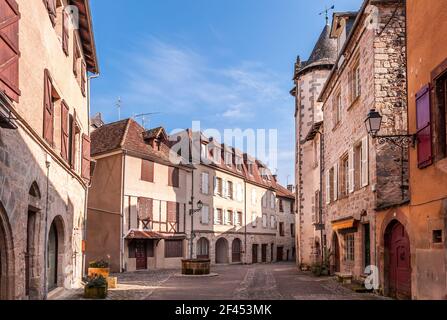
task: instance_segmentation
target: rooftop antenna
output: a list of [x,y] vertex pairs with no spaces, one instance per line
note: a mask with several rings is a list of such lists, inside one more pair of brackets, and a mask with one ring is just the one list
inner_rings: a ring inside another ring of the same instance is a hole
[[146,117],[148,117],[154,115],[160,114],[160,112],[156,112],[152,113],[146,113],[134,115],[134,119],[138,119],[141,118],[141,123],[142,127],[146,129]]
[[120,97],[119,96],[116,104],[116,106],[118,110],[118,121],[122,120],[121,119],[121,113],[122,101]]
[[319,13],[319,14],[321,17],[324,13],[326,21],[326,25],[329,25],[329,12],[330,10],[334,10],[335,9],[335,5],[332,5],[332,6],[328,8],[329,7],[325,6],[325,10]]

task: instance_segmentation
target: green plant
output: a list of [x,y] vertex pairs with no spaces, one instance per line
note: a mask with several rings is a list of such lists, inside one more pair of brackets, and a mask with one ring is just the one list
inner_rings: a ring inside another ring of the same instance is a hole
[[94,261],[89,263],[89,267],[92,268],[109,268],[109,262],[108,262],[104,260],[100,260],[98,261]]
[[311,272],[316,276],[321,276],[322,268],[322,264],[319,262],[315,262],[317,263],[313,263],[311,267]]
[[86,285],[87,288],[106,288],[107,286],[107,282],[106,278],[100,275],[101,276],[96,276],[88,279],[88,281]]

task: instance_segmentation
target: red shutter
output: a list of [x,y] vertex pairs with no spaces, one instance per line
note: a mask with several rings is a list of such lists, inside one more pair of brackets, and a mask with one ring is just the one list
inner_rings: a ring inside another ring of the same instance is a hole
[[68,121],[69,109],[65,102],[63,101],[61,105],[61,154],[62,158],[66,161],[68,161],[68,149],[69,151],[68,144],[69,138],[68,125]]
[[54,139],[53,141],[54,123],[54,106],[52,93],[53,89],[51,79],[48,70],[45,70],[44,77],[44,107],[43,136],[46,141],[51,145],[53,145]]
[[417,129],[418,151],[418,167],[423,168],[429,166],[433,163],[432,150],[431,116],[430,89],[429,84],[416,94]]
[[62,45],[64,53],[68,56],[69,54],[69,18],[67,13],[64,9],[63,14],[63,18],[62,25],[63,29],[62,34]]
[[57,18],[56,11],[56,0],[44,0],[45,5],[47,9],[49,16],[53,26],[55,26],[56,22],[56,16]]
[[83,96],[86,96],[86,65],[84,61],[82,61],[81,66],[81,89]]
[[170,186],[178,188],[179,186],[179,169],[177,168],[169,167],[168,178],[168,186]]
[[80,58],[80,54],[79,49],[77,43],[77,38],[75,38],[73,46],[73,72],[77,80],[78,74],[78,59]]
[[87,179],[85,180],[90,180],[90,162],[91,158],[90,157],[90,144],[91,146],[90,138],[85,134],[83,134],[82,137],[82,178]]
[[141,180],[149,182],[154,182],[154,162],[148,160],[142,159],[141,172]]
[[140,198],[142,197],[138,198],[138,217],[140,221],[143,221],[148,219],[152,221],[153,219],[153,199],[147,198]]
[[20,15],[17,4],[15,0],[0,0],[0,91],[3,91],[11,99],[18,102],[21,93],[19,89],[19,59],[20,55],[19,46],[19,23]]
[[167,205],[167,221],[170,222],[178,222],[179,207],[179,203],[173,202],[168,202]]

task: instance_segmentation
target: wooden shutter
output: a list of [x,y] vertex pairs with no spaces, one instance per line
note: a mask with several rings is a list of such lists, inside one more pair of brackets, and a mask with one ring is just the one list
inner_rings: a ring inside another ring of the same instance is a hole
[[45,70],[44,77],[44,108],[43,131],[43,136],[46,141],[51,145],[53,145],[54,119],[54,107],[53,98],[52,94],[53,88],[50,76],[48,70]]
[[90,179],[90,146],[91,144],[90,139],[86,134],[82,134],[82,168],[81,173],[83,178],[89,181]]
[[179,168],[169,167],[168,174],[168,185],[174,187],[179,187]]
[[73,73],[77,80],[78,74],[78,60],[80,57],[80,50],[78,46],[78,43],[76,35],[74,38],[73,47]]
[[62,158],[66,161],[68,161],[69,150],[68,146],[69,140],[68,119],[69,113],[69,109],[65,102],[63,101],[62,100],[61,109],[61,154]]
[[66,11],[67,10],[63,10],[62,21],[62,29],[63,27],[62,34],[62,45],[64,53],[68,56],[69,54],[69,17]]
[[178,220],[179,207],[179,203],[173,202],[168,202],[167,205],[167,218],[168,222],[177,222]]
[[135,241],[133,240],[131,240],[128,245],[128,257],[131,258],[135,258],[136,256],[136,250]]
[[362,144],[361,153],[362,151],[361,158],[361,183],[362,187],[364,187],[368,186],[369,182],[369,141],[368,136],[365,136],[362,140]]
[[86,64],[83,60],[81,64],[81,91],[84,97],[86,96]]
[[141,180],[148,182],[154,182],[154,162],[148,160],[142,159],[141,170]]
[[19,46],[19,23],[20,15],[17,4],[15,0],[0,0],[0,91],[3,91],[8,97],[14,101],[19,102],[19,97],[21,93],[19,89],[19,59],[20,55]]
[[326,177],[325,181],[326,191],[326,204],[330,204],[331,200],[331,195],[330,178],[330,170],[326,171]]
[[183,257],[183,240],[165,240],[165,258],[179,258]]
[[55,26],[56,22],[56,16],[57,18],[56,11],[56,0],[44,0],[45,5],[47,9],[49,16],[53,26]]
[[336,201],[338,200],[339,185],[338,180],[339,167],[338,162],[334,167],[334,174],[333,185],[333,189],[334,195],[333,193],[334,201]]
[[153,219],[153,199],[140,197],[138,199],[138,217],[140,221],[148,220],[152,221]]
[[352,148],[349,150],[348,161],[348,181],[349,193],[353,193],[355,189],[355,165],[354,148]]
[[416,94],[417,123],[418,159],[418,168],[424,168],[431,165],[433,163],[432,148],[431,116],[430,88],[431,86],[427,85]]

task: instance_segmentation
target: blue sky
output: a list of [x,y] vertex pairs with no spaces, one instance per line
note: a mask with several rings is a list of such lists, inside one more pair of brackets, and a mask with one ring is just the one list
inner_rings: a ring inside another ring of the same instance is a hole
[[191,127],[193,121],[200,120],[202,128],[231,129],[278,129],[278,168],[270,168],[277,173],[283,184],[294,182],[294,99],[288,94],[292,86],[293,65],[298,54],[307,59],[325,23],[324,17],[317,14],[334,3],[337,11],[356,10],[361,6],[361,0],[153,0],[146,1],[138,0],[116,1],[96,0],[91,2],[101,77],[92,81],[92,113],[101,112],[107,122],[118,121],[117,98],[122,98],[121,118],[127,118],[139,113],[160,112],[152,117],[146,126],[152,127],[164,125],[169,133],[174,129]]

